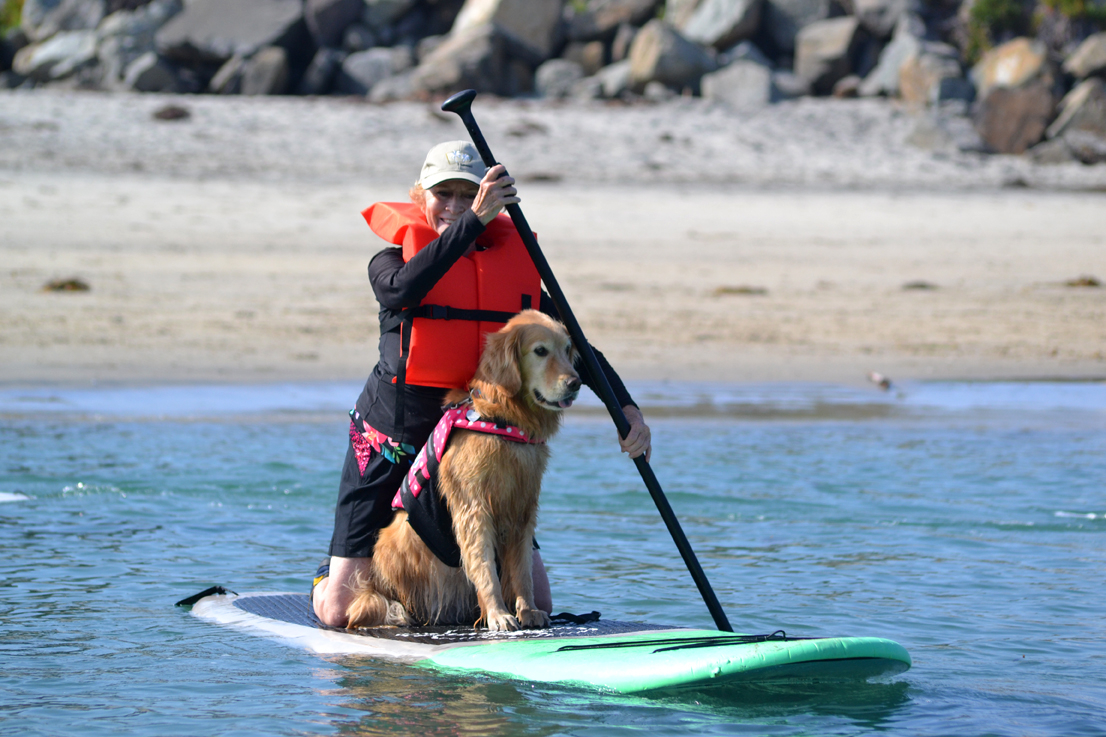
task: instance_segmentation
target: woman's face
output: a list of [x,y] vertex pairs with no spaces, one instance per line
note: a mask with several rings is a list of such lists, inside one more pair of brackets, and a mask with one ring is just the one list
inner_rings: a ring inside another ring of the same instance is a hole
[[471,209],[478,190],[477,184],[464,180],[447,180],[425,190],[425,209],[427,222],[440,235],[466,212]]

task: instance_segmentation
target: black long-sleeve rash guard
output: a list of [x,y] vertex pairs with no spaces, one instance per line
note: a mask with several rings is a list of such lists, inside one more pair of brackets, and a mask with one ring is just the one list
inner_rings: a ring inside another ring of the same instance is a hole
[[[385,248],[373,257],[368,266],[369,282],[380,305],[380,320],[386,320],[409,308],[418,306],[428,293],[486,228],[470,209],[441,235],[404,263],[401,248]],[[379,344],[380,358],[357,401],[357,418],[390,437],[420,444],[437,423],[446,390],[434,387],[406,385],[404,405],[405,425],[403,429],[395,427],[395,412],[396,385],[392,383],[400,361],[400,336],[398,328],[381,334]],[[635,403],[620,378],[598,350],[595,354],[621,407]],[[550,297],[543,290],[539,307],[541,311],[557,319],[559,315]],[[590,387],[594,385],[586,367],[581,363],[576,367],[583,382]]]

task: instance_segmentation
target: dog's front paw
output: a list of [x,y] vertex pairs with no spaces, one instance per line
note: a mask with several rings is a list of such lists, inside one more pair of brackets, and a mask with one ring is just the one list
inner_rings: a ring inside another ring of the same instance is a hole
[[515,631],[520,629],[519,621],[513,616],[505,612],[490,614],[487,618],[488,629],[492,631]]
[[544,629],[550,627],[550,617],[546,612],[534,609],[519,611],[518,619],[524,629]]

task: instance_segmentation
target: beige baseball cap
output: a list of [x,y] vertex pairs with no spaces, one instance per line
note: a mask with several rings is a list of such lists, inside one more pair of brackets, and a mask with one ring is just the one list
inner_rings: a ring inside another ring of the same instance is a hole
[[434,146],[427,154],[418,182],[424,189],[428,189],[444,181],[455,179],[460,179],[479,184],[487,170],[473,144],[466,141],[449,141]]

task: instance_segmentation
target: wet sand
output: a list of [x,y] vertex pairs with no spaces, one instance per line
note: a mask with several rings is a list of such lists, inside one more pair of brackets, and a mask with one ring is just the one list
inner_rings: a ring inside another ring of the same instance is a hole
[[[824,131],[771,153],[763,171],[749,164],[748,131],[772,121],[732,120],[731,152],[724,149],[722,132],[707,130],[711,161],[738,162],[698,176],[676,156],[657,167],[624,162],[659,149],[660,133],[633,128],[658,119],[676,140],[695,140],[695,125],[724,124],[717,110],[674,106],[615,111],[611,127],[630,126],[621,150],[576,140],[559,153],[547,147],[562,138],[557,122],[578,132],[601,127],[605,112],[597,105],[535,113],[532,103],[493,103],[489,138],[502,159],[518,151],[524,209],[586,333],[626,378],[690,380],[806,380],[860,383],[871,369],[899,378],[1106,378],[1106,289],[1063,285],[1084,274],[1106,280],[1106,195],[1094,190],[1104,170],[1030,167],[1018,158],[937,157],[893,142],[907,126],[881,108],[856,108],[870,118],[886,118],[871,136],[886,141],[883,168],[863,177],[849,141],[827,151]],[[383,245],[367,228],[358,211],[375,200],[403,198],[428,142],[464,135],[420,106],[373,107],[336,101],[242,100],[38,93],[0,96],[0,131],[8,141],[0,156],[0,381],[8,384],[314,380],[363,378],[376,358],[376,308],[364,270],[371,255]],[[184,124],[150,123],[149,111],[171,100],[190,106],[194,116]],[[76,276],[91,285],[89,292],[43,292],[44,282]],[[547,131],[509,133],[511,124],[538,116]],[[1003,188],[1014,175],[1034,188]],[[801,176],[786,176],[788,156]]]

